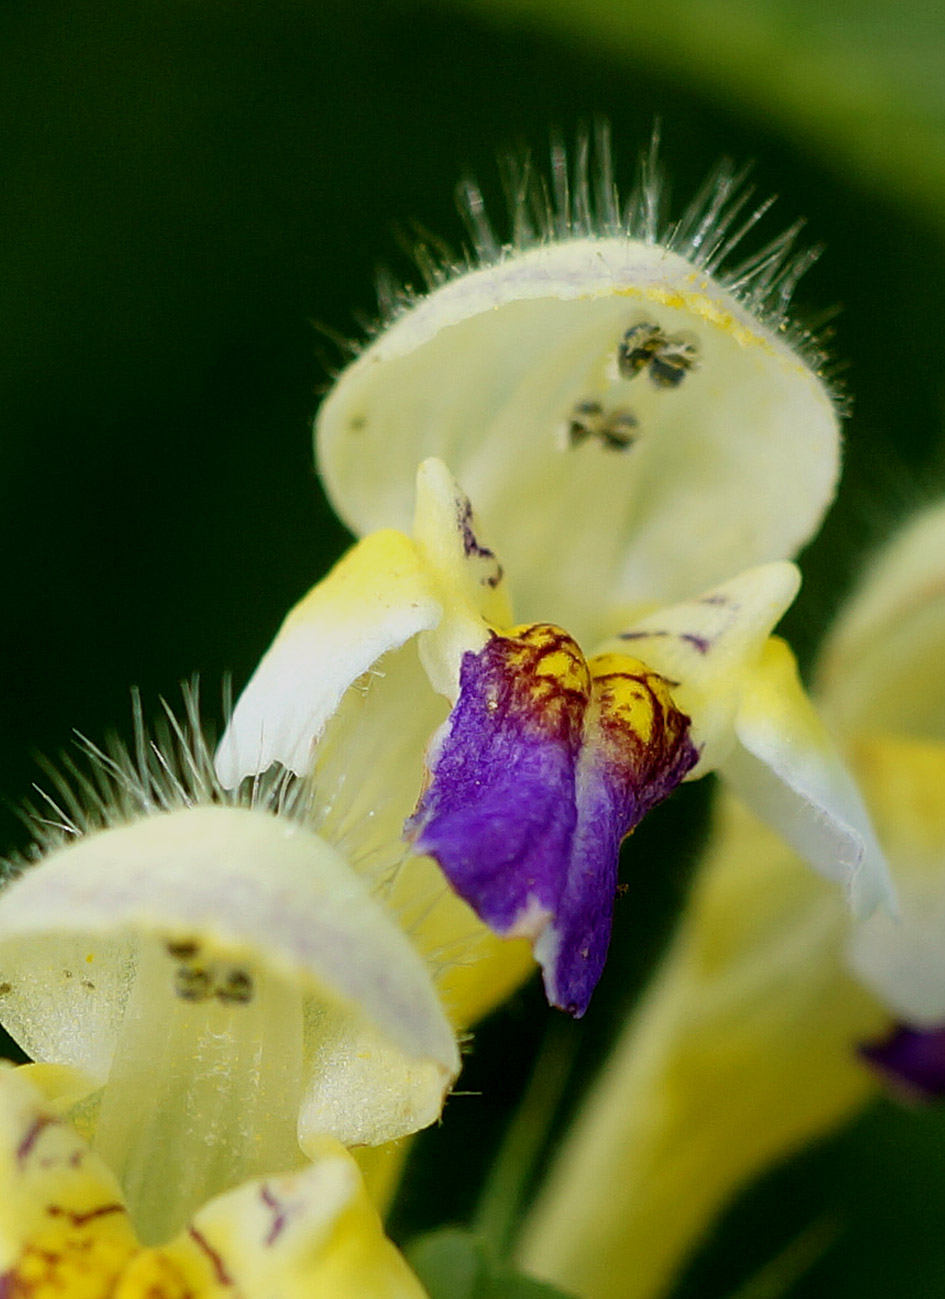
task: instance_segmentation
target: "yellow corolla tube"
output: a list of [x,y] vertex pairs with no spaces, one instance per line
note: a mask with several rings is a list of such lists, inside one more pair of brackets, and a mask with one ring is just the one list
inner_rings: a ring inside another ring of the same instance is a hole
[[[940,665],[945,651],[945,505],[918,515],[873,563],[827,641],[818,670],[818,700],[865,796],[895,887],[885,906],[852,915],[836,892],[803,870],[799,860],[729,792],[719,799],[710,842],[677,936],[572,1128],[522,1236],[523,1264],[588,1299],[652,1299],[665,1294],[709,1223],[738,1188],[763,1168],[858,1111],[884,1076],[916,1096],[945,1091],[945,961],[941,937],[945,923],[945,693]],[[782,708],[792,698],[781,647],[772,652],[747,704],[774,716],[772,684]],[[788,807],[781,831],[796,850],[803,846],[791,833]],[[741,759],[725,773],[740,794]]]

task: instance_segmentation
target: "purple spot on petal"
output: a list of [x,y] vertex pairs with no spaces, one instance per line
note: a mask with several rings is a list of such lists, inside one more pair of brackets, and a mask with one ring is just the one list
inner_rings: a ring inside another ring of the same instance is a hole
[[658,630],[656,631],[627,631],[619,633],[618,639],[631,641],[654,638],[664,638],[670,634],[665,630]]
[[260,1198],[266,1206],[272,1213],[272,1222],[264,1242],[265,1247],[272,1247],[286,1226],[287,1218],[283,1204],[275,1197],[269,1187],[264,1184],[260,1191]]
[[213,1270],[216,1281],[222,1286],[233,1286],[234,1283],[225,1266],[222,1257],[210,1244],[200,1231],[191,1224],[187,1229],[189,1236],[209,1261]]
[[462,536],[465,557],[492,561],[487,572],[480,579],[480,584],[494,588],[498,586],[503,576],[502,566],[497,562],[493,551],[479,542],[473,527],[473,516],[471,504],[467,498],[461,497],[456,500],[457,514],[457,524]]
[[33,1123],[17,1148],[16,1157],[18,1163],[24,1163],[31,1153],[42,1132],[48,1127],[54,1124],[56,1120],[50,1116],[40,1116]]
[[693,633],[681,633],[678,638],[686,643],[691,645],[701,654],[706,654],[711,647],[711,640]]
[[859,1046],[859,1054],[881,1074],[894,1091],[911,1100],[930,1101],[945,1098],[945,1027],[931,1030],[922,1030],[899,1026],[883,1042]]

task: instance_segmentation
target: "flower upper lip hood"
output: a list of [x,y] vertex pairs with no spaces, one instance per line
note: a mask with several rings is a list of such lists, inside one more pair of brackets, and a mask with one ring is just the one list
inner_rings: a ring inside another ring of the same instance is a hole
[[[603,204],[598,216],[564,222],[549,214],[549,230],[533,243],[483,251],[484,265],[464,268],[395,315],[336,382],[319,411],[316,426],[317,464],[332,504],[357,534],[410,526],[415,465],[430,455],[444,459],[468,493],[511,574],[517,615],[528,622],[552,616],[579,638],[590,642],[614,629],[609,617],[691,597],[746,567],[791,556],[814,533],[836,489],[840,446],[836,408],[825,385],[784,331],[783,313],[792,272],[784,241],[754,268],[768,295],[747,270],[727,276],[719,268],[718,210],[687,216],[663,245],[652,228]],[[653,365],[669,347],[689,349],[690,362],[660,379]],[[653,339],[628,360],[628,332],[646,327]],[[523,508],[523,497],[542,501],[542,510]],[[587,172],[572,188],[588,190]]]

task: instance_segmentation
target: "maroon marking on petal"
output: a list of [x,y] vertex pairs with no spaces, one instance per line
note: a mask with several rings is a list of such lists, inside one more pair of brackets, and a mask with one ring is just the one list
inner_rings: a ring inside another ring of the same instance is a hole
[[464,552],[467,558],[474,557],[495,562],[493,569],[479,580],[481,584],[494,588],[498,586],[503,576],[502,566],[496,561],[495,552],[480,543],[474,531],[472,505],[466,497],[457,499],[457,523],[462,535]]
[[706,654],[710,649],[712,644],[711,640],[693,633],[680,633],[679,639],[691,645],[701,654]]
[[75,1227],[81,1227],[94,1220],[119,1213],[125,1214],[125,1206],[116,1202],[107,1204],[85,1212],[76,1212],[57,1205],[48,1205],[47,1212],[50,1217],[64,1217]]
[[220,1285],[234,1286],[235,1284],[225,1268],[222,1257],[209,1243],[206,1238],[191,1224],[188,1228],[188,1234],[194,1242],[210,1261],[217,1281]]
[[26,1161],[43,1131],[58,1121],[51,1116],[40,1116],[33,1123],[18,1147],[16,1153],[17,1162],[21,1164]]
[[626,631],[619,633],[618,639],[631,641],[635,640],[665,638],[670,634],[667,630],[648,631],[644,630],[642,631]]
[[277,1199],[268,1186],[264,1184],[260,1191],[260,1197],[265,1205],[272,1211],[273,1215],[272,1223],[264,1242],[265,1247],[271,1247],[276,1241],[284,1229],[288,1220],[283,1203]]

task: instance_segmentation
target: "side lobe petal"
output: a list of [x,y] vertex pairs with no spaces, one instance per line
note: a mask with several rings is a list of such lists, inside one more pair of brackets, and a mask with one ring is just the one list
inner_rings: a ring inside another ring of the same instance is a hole
[[801,685],[791,651],[783,641],[771,637],[758,667],[746,680],[735,721],[737,745],[719,771],[757,816],[773,827],[803,857],[822,874],[845,884],[854,913],[864,916],[880,906],[895,912],[895,894],[886,863],[859,791]]
[[225,787],[235,787],[245,776],[261,772],[277,761],[301,776],[310,770],[315,742],[348,687],[386,652],[400,646],[421,631],[435,627],[441,618],[441,604],[432,590],[425,566],[411,539],[393,530],[374,533],[353,547],[331,571],[292,609],[240,698],[215,756],[218,776]]

